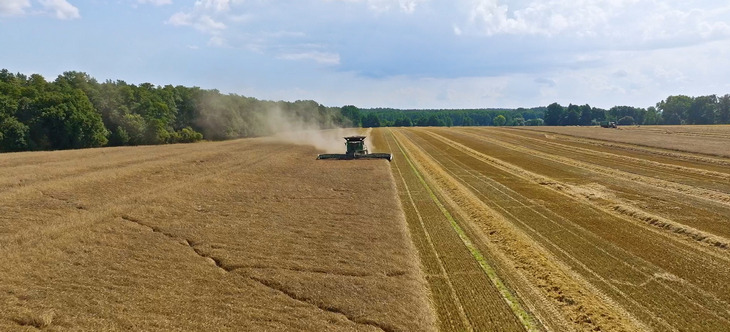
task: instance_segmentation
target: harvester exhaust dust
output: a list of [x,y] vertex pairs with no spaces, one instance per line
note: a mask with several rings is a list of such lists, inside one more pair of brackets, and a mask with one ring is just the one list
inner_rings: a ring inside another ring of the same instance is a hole
[[363,159],[386,159],[391,162],[392,158],[392,154],[388,153],[369,153],[364,143],[365,136],[351,136],[343,138],[346,140],[346,154],[319,154],[316,159],[333,159],[340,160]]

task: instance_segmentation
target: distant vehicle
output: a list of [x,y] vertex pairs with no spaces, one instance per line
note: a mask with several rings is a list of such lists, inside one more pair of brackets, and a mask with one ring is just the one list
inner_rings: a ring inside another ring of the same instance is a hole
[[602,128],[617,128],[617,126],[616,122],[610,121],[602,121],[600,124]]
[[392,158],[392,154],[386,153],[369,153],[367,148],[364,143],[365,136],[352,136],[343,138],[346,140],[346,154],[322,154],[318,155],[317,159],[333,159],[340,160],[363,159],[386,159],[391,162]]

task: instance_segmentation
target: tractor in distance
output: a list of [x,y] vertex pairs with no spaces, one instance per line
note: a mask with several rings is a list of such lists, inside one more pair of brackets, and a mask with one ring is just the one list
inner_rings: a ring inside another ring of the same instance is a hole
[[602,121],[600,124],[601,127],[604,128],[617,128],[617,126],[616,122],[610,121]]
[[388,153],[369,153],[364,141],[367,136],[350,136],[348,137],[344,137],[345,140],[346,150],[345,154],[319,154],[317,157],[318,160],[323,159],[347,160],[356,159],[386,159],[391,162],[392,158],[392,154]]

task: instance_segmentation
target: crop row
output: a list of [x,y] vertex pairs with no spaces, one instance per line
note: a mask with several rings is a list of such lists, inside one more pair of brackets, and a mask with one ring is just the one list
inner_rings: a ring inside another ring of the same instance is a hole
[[[727,262],[700,249],[695,245],[665,236],[623,217],[607,213],[587,200],[578,199],[562,192],[560,188],[569,188],[563,181],[577,181],[591,174],[592,170],[549,160],[489,138],[480,138],[468,132],[425,130],[410,130],[405,134],[422,150],[429,154],[445,170],[503,216],[527,233],[547,250],[643,323],[658,329],[670,329],[707,330],[728,325],[727,289],[721,282],[727,270]],[[616,166],[605,162],[602,167]],[[694,319],[702,320],[699,326]]]
[[453,218],[441,203],[420,173],[404,148],[393,135],[387,134],[385,138],[390,149],[394,154],[392,165],[403,204],[412,238],[419,252],[427,277],[439,319],[439,329],[443,331],[478,330],[524,331],[525,327],[519,320],[485,271],[469,246],[469,240],[460,235],[458,226],[452,223]]

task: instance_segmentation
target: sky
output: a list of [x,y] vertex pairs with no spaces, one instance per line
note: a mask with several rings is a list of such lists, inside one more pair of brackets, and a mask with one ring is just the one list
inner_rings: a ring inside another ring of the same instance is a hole
[[659,1],[651,0],[188,0],[0,0],[0,68],[27,74],[42,74],[49,82],[65,71],[83,71],[100,81],[121,80],[131,84],[184,85],[270,100],[314,100],[326,106],[417,108],[510,108],[544,106],[554,102],[608,108],[618,105],[649,107],[671,95],[722,95],[730,93],[730,2],[715,0]]

